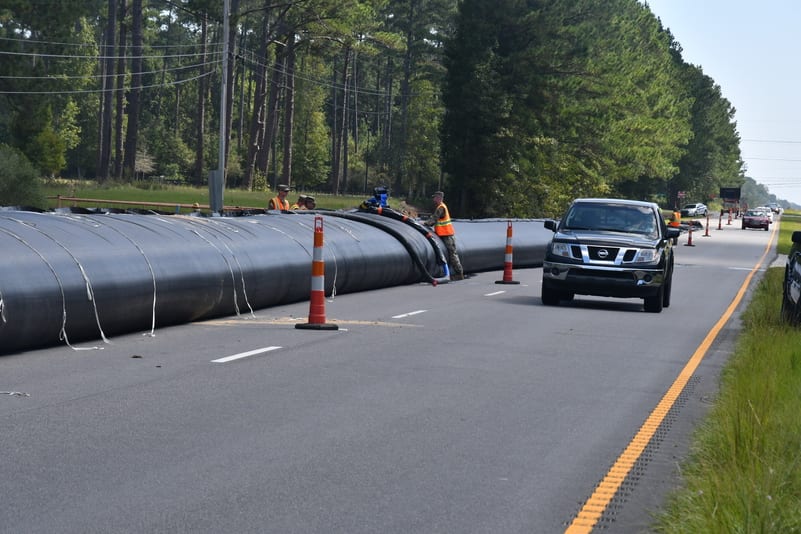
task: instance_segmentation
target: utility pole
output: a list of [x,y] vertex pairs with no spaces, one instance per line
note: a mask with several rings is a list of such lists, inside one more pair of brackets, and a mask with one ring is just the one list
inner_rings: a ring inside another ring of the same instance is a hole
[[222,214],[223,208],[225,175],[226,133],[226,116],[228,63],[229,53],[228,47],[229,43],[229,22],[230,0],[223,0],[223,50],[220,98],[219,162],[218,171],[211,171],[209,181],[209,205],[213,214]]

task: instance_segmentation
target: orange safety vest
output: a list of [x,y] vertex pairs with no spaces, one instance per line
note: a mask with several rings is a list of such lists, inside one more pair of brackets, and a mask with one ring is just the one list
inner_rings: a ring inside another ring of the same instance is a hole
[[438,236],[453,236],[455,232],[452,225],[448,209],[445,203],[443,202],[439,205],[444,209],[442,215],[437,221],[434,226],[435,232]]
[[290,206],[289,201],[285,199],[285,200],[281,201],[280,197],[276,196],[270,201],[273,207],[272,209],[289,210]]
[[674,211],[673,214],[672,220],[670,221],[669,226],[675,227],[679,227],[680,226],[681,218],[681,213],[678,211]]

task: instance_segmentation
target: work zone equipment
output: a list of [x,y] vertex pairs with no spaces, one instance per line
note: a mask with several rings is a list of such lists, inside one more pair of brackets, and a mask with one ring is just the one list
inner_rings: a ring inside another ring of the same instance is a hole
[[325,265],[323,257],[324,234],[323,227],[323,218],[320,216],[316,216],[314,222],[314,238],[311,283],[310,306],[307,323],[299,323],[294,326],[298,329],[333,330],[338,330],[338,325],[326,322],[325,309],[325,296],[324,292],[325,280]]

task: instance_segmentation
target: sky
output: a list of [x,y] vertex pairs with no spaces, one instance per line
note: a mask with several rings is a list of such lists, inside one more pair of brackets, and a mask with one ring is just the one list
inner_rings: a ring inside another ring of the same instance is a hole
[[735,119],[741,142],[741,153],[746,166],[746,175],[763,185],[780,200],[785,200],[801,206],[801,74],[801,0],[788,0],[644,0],[681,46],[684,61],[699,67],[720,86],[723,95],[736,110]]

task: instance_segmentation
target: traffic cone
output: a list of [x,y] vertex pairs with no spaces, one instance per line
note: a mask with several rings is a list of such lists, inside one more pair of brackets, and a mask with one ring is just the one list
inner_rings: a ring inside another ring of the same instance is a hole
[[692,224],[688,225],[688,240],[686,244],[685,242],[685,246],[695,246],[693,243],[693,235]]
[[325,313],[324,274],[323,245],[323,218],[320,216],[315,216],[314,239],[311,284],[310,306],[308,322],[296,324],[294,328],[301,329],[330,330],[338,330],[338,325],[330,323],[326,323]]
[[731,225],[732,223],[732,216],[731,209],[730,207],[728,214],[728,218],[727,225]]
[[706,218],[706,225],[705,232],[703,236],[706,237],[710,237],[709,230],[709,214],[707,211]]
[[512,222],[508,221],[505,253],[504,270],[503,279],[494,283],[499,284],[519,284],[519,281],[514,281],[512,273],[513,267],[513,254],[512,237],[513,233],[512,226]]

